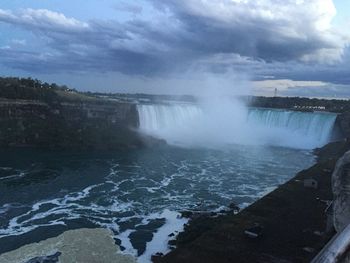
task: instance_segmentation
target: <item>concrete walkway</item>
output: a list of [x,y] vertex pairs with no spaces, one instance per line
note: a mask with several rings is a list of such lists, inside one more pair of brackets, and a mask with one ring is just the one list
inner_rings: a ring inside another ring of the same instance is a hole
[[40,242],[27,245],[15,250],[0,255],[0,262],[5,263],[33,263],[31,262],[53,263],[57,262],[62,263],[115,263],[134,263],[137,261],[131,256],[121,254],[119,248],[112,237],[112,233],[106,229],[79,229],[65,232],[57,237],[48,239]]

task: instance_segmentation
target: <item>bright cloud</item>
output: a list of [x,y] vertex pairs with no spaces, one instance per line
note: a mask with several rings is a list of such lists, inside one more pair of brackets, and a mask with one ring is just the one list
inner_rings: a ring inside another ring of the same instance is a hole
[[[143,76],[149,79],[173,77],[186,73],[223,73],[235,71],[239,74],[251,75],[253,79],[262,79],[268,75],[282,80],[274,85],[286,84],[286,79],[297,81],[320,81],[330,83],[336,82],[344,84],[350,83],[347,76],[350,63],[349,47],[350,35],[343,30],[339,30],[332,22],[336,16],[337,11],[332,0],[215,0],[211,1],[201,0],[147,0],[131,4],[125,1],[118,1],[109,7],[115,11],[115,17],[104,18],[102,12],[90,13],[91,18],[84,21],[53,10],[32,8],[8,10],[0,9],[0,28],[20,30],[32,35],[35,42],[13,34],[1,42],[0,55],[2,59],[0,65],[9,69],[25,71],[34,74],[58,74],[87,73],[123,74],[127,76]],[[105,3],[93,0],[98,5]],[[16,43],[13,39],[21,39]]]

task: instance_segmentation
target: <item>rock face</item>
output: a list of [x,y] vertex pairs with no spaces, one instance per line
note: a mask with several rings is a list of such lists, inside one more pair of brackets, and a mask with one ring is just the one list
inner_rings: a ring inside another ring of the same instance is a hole
[[346,113],[339,114],[337,117],[335,125],[336,128],[339,129],[340,136],[347,138],[350,138],[350,112],[344,112]]
[[332,185],[334,197],[334,226],[337,232],[342,231],[350,222],[350,150],[344,154],[344,156],[339,159],[337,163],[334,171],[332,175]]
[[28,146],[54,148],[77,148],[82,149],[101,148],[114,149],[136,147],[143,145],[143,140],[134,129],[138,127],[138,113],[135,105],[130,103],[109,102],[97,103],[74,103],[64,102],[56,104],[51,104],[36,101],[6,100],[2,99],[0,102],[0,147],[15,146]]
[[57,237],[48,239],[39,243],[30,244],[13,251],[0,255],[0,263],[7,263],[22,262],[35,263],[41,262],[46,263],[52,263],[56,262],[65,263],[70,263],[74,262],[79,263],[108,263],[112,262],[125,263],[134,263],[137,261],[132,257],[127,255],[121,254],[118,246],[116,246],[111,232],[105,229],[79,229],[66,232]]

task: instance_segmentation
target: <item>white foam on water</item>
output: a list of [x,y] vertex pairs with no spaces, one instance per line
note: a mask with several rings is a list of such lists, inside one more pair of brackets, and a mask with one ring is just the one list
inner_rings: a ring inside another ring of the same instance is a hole
[[[10,219],[7,227],[0,229],[0,238],[7,236],[14,236],[23,234],[33,230],[39,227],[46,226],[59,225],[66,224],[61,220],[74,219],[79,219],[81,216],[78,211],[79,209],[86,210],[91,210],[91,206],[85,206],[78,203],[77,202],[87,197],[93,189],[103,184],[97,184],[85,188],[81,191],[68,194],[61,198],[54,198],[56,199],[38,201],[30,207],[26,206],[29,210],[23,214],[17,216]],[[47,218],[53,215],[61,216],[61,218],[56,219],[52,220],[47,223],[38,223],[35,221]],[[45,205],[53,205],[53,207],[49,209],[39,213],[40,208]]]
[[[19,172],[19,173],[7,176],[1,177],[0,176],[0,180],[6,180],[11,179],[24,177],[26,174],[25,172]],[[2,169],[6,171],[8,170],[6,169]],[[11,169],[12,168],[8,169],[11,170]]]
[[122,251],[122,253],[131,255],[135,257],[137,257],[137,251],[133,246],[130,241],[129,235],[134,232],[136,231],[134,230],[129,229],[125,231],[115,236],[115,237],[121,241],[121,246],[125,248],[126,249]]
[[261,198],[266,195],[270,193],[275,190],[278,186],[268,186],[270,187],[266,187],[261,191],[257,192],[255,196],[259,198]]
[[250,205],[252,204],[247,202],[242,202],[244,203],[239,204],[239,207],[241,210],[249,206]]
[[[145,253],[139,258],[139,262],[150,262],[151,255],[160,252],[165,253],[169,251],[168,244],[169,239],[169,234],[173,233],[177,233],[183,229],[183,224],[187,223],[187,219],[179,218],[179,213],[167,209],[160,213],[154,213],[147,215],[140,215],[121,218],[111,217],[106,221],[106,211],[114,212],[132,211],[133,205],[137,204],[142,205],[136,202],[121,202],[116,200],[108,207],[98,205],[89,203],[82,205],[80,201],[88,197],[91,192],[102,184],[97,184],[85,188],[78,192],[68,194],[61,198],[57,198],[50,200],[44,200],[37,202],[30,207],[28,211],[18,216],[11,218],[7,228],[0,229],[0,238],[10,236],[20,235],[34,230],[40,227],[58,225],[65,225],[65,220],[77,219],[81,218],[82,211],[93,211],[95,214],[89,213],[88,216],[89,220],[105,228],[113,229],[115,233],[120,231],[117,222],[125,222],[136,217],[142,219],[141,225],[146,225],[152,220],[160,218],[165,218],[165,224],[157,230],[153,237],[152,241],[147,243]],[[115,238],[118,238],[121,242],[121,246],[126,249],[122,252],[136,257],[138,252],[133,246],[130,240],[129,235],[137,230],[131,229],[127,229],[126,231],[116,234]],[[57,215],[58,218],[42,223],[37,223],[37,221]],[[6,204],[0,209],[5,212],[11,207],[11,204]],[[40,210],[46,205],[53,205],[49,209],[42,211]]]
[[151,256],[159,252],[164,254],[170,251],[169,246],[168,248],[168,243],[170,239],[169,235],[173,233],[176,235],[176,233],[183,231],[184,225],[189,221],[186,219],[181,217],[179,213],[166,209],[161,213],[156,213],[149,216],[148,219],[166,218],[165,224],[159,228],[153,237],[151,241],[146,244],[146,250],[138,259],[138,263],[146,263],[151,262]]
[[12,167],[0,167],[0,170],[9,171],[13,169]]

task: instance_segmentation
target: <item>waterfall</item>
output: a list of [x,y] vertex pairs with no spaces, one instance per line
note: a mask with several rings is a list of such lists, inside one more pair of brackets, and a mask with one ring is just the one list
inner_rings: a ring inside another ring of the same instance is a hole
[[319,112],[305,112],[293,111],[270,109],[258,109],[250,109],[247,117],[248,123],[259,125],[268,128],[272,128],[283,129],[290,132],[301,136],[305,136],[313,139],[323,144],[327,143],[330,138],[336,118],[336,114]]
[[188,104],[176,104],[174,105],[138,105],[139,118],[140,124],[140,128],[145,131],[151,132],[155,132],[168,127],[176,126],[180,126],[184,125],[188,121],[194,119],[202,114],[202,110],[198,107],[194,105]]
[[337,114],[318,112],[302,112],[274,109],[252,108],[245,109],[234,106],[223,106],[213,109],[193,104],[173,104],[169,105],[138,105],[138,109],[140,122],[140,130],[145,132],[163,138],[170,143],[185,144],[196,144],[201,145],[211,143],[217,143],[259,144],[285,146],[288,147],[309,149],[321,146],[329,142]]

